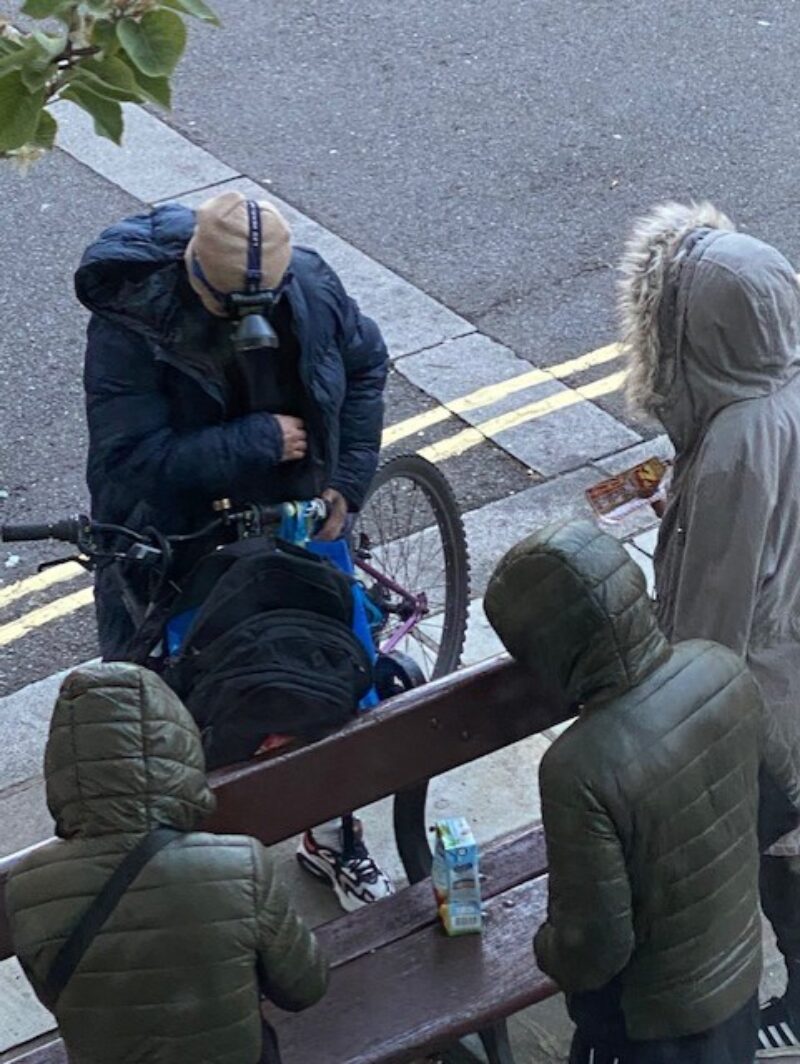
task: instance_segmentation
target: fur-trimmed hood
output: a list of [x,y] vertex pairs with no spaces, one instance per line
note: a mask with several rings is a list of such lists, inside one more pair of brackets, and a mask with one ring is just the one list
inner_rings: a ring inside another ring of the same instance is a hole
[[690,449],[719,410],[735,402],[772,393],[800,369],[800,290],[793,267],[776,249],[736,230],[728,217],[707,202],[687,205],[667,202],[640,219],[626,245],[621,265],[620,301],[623,346],[628,358],[627,398],[635,414],[653,416],[662,423],[679,453]]

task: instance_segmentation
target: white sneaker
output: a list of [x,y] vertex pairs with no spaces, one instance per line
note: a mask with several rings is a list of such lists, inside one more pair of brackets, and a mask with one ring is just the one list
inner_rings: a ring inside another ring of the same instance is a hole
[[337,829],[324,828],[309,830],[301,837],[296,856],[302,868],[319,880],[329,885],[334,891],[343,909],[350,912],[395,894],[394,885],[370,855],[357,830],[356,838],[351,852],[346,858],[341,849],[341,832]]
[[782,998],[774,998],[761,1008],[758,1037],[759,1041],[756,1057],[757,1060],[768,1059],[777,1059],[790,1057],[796,1059],[800,1052],[800,1041],[791,1023],[787,1007]]

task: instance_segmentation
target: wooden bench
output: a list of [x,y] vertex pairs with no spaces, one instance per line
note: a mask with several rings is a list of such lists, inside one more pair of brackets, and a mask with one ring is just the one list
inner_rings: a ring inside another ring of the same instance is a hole
[[[410,1061],[434,1052],[453,1062],[479,1059],[458,1041],[470,1032],[479,1032],[491,1064],[513,1064],[504,1021],[507,1016],[556,992],[555,987],[535,966],[531,939],[546,910],[546,854],[540,826],[503,838],[481,850],[486,922],[483,935],[449,939],[439,927],[429,879],[430,853],[425,807],[428,779],[542,731],[568,717],[567,709],[546,696],[539,683],[506,659],[497,659],[393,698],[343,730],[315,744],[212,774],[219,807],[205,827],[215,831],[248,833],[271,845],[338,815],[393,794],[396,842],[411,885],[393,898],[336,919],[317,930],[333,968],[329,991],[324,1000],[300,1015],[272,1012],[285,1064],[371,1064]],[[66,1064],[66,1055],[55,1032],[0,1057],[32,1064]],[[12,954],[5,910],[0,903],[0,959]],[[0,861],[0,898],[5,878],[21,854]]]

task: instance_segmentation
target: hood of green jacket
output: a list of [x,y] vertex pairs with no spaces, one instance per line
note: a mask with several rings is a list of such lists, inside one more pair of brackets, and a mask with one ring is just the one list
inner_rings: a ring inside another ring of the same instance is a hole
[[572,704],[593,704],[622,695],[641,681],[670,655],[670,647],[657,625],[648,597],[644,575],[620,543],[588,521],[578,521],[550,526],[520,542],[502,558],[490,580],[485,599],[486,615],[510,654],[564,694]]
[[45,771],[48,805],[60,837],[93,836],[123,832],[146,832],[161,824],[189,831],[213,810],[215,799],[206,781],[205,761],[197,725],[175,694],[152,672],[124,662],[81,667],[70,674],[62,685],[53,716],[45,754]]

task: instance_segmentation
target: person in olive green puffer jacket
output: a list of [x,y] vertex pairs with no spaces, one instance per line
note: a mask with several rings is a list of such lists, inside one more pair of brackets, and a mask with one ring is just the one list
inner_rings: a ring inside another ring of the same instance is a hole
[[126,854],[159,824],[187,832],[154,856],[140,872],[89,947],[56,1004],[55,1015],[72,1064],[256,1064],[271,1038],[261,1030],[260,990],[279,1007],[296,1011],[315,1003],[326,990],[327,968],[312,934],[295,915],[260,842],[246,836],[205,834],[195,829],[213,807],[198,730],[187,710],[157,676],[134,665],[118,663],[79,668],[64,680],[52,720],[45,758],[47,798],[59,838],[35,849],[11,875],[6,895],[14,948],[35,989],[40,988],[63,941]]
[[[642,573],[620,544],[586,520],[543,530],[515,546],[498,564],[486,593],[486,613],[510,653],[555,686],[579,712],[578,719],[549,747],[540,764],[540,791],[550,870],[548,918],[534,939],[538,964],[567,993],[570,1012],[578,1027],[570,1062],[658,1064],[753,1064],[758,1024],[757,994],[761,967],[761,927],[758,897],[757,811],[760,750],[768,720],[758,688],[741,659],[724,647],[700,640],[670,646],[655,622]],[[797,788],[789,772],[776,781],[797,804]]]

